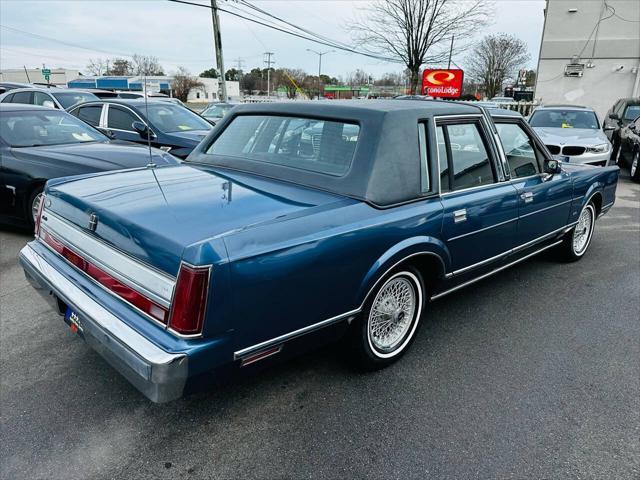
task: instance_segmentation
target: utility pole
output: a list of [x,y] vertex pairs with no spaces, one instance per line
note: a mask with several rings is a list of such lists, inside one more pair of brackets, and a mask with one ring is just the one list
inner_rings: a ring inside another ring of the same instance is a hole
[[448,68],[449,70],[451,66],[452,54],[453,49],[454,41],[455,36],[453,35],[452,34],[451,43],[449,55],[448,64]]
[[336,51],[334,50],[322,52],[318,52],[314,50],[310,49],[307,49],[307,51],[317,54],[319,57],[318,78],[318,100],[320,100],[321,96],[321,77],[320,79],[321,74],[322,56],[329,53],[333,53]]
[[211,6],[213,30],[216,58],[217,67],[220,73],[221,81],[221,92],[220,99],[223,101],[228,101],[225,77],[225,73],[223,57],[221,37],[219,16],[218,15],[218,8],[216,0],[211,0]]
[[237,63],[238,77],[240,95],[242,95],[242,75],[243,77],[242,69],[244,61],[241,57],[239,57],[235,59],[236,65]]
[[272,61],[271,58],[274,54],[273,52],[265,52],[265,54],[264,54],[266,58],[264,62],[267,66],[267,97],[270,97],[270,72],[272,63],[275,63],[275,61]]

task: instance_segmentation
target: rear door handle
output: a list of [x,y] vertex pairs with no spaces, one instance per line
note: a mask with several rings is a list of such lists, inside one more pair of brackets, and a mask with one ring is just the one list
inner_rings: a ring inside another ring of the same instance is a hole
[[523,199],[525,203],[528,203],[533,201],[533,193],[531,192],[525,192],[521,194],[521,198]]
[[462,209],[453,212],[454,218],[454,223],[459,223],[465,221],[466,221],[467,217],[466,216],[466,209]]

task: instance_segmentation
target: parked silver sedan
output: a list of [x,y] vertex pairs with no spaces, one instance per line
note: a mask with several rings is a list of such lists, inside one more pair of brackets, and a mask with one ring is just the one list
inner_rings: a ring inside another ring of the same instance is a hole
[[579,106],[559,105],[557,106],[544,106],[536,108],[529,118],[529,123],[544,142],[551,153],[559,157],[566,162],[583,164],[606,165],[610,158],[612,147],[609,140],[600,128],[600,123],[594,109]]

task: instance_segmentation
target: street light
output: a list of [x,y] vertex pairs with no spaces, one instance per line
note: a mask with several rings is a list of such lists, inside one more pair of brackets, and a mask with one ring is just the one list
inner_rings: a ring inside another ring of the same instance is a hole
[[321,81],[320,76],[321,74],[322,56],[329,53],[333,53],[336,51],[334,50],[322,52],[318,52],[314,50],[310,49],[305,49],[308,51],[317,54],[319,57],[318,79],[318,100],[320,100],[321,85]]

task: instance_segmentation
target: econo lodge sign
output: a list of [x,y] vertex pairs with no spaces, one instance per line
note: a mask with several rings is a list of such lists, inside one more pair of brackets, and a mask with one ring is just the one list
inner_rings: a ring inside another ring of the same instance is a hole
[[456,98],[461,96],[463,87],[463,70],[457,69],[427,69],[423,71],[422,94],[435,97],[446,98]]

